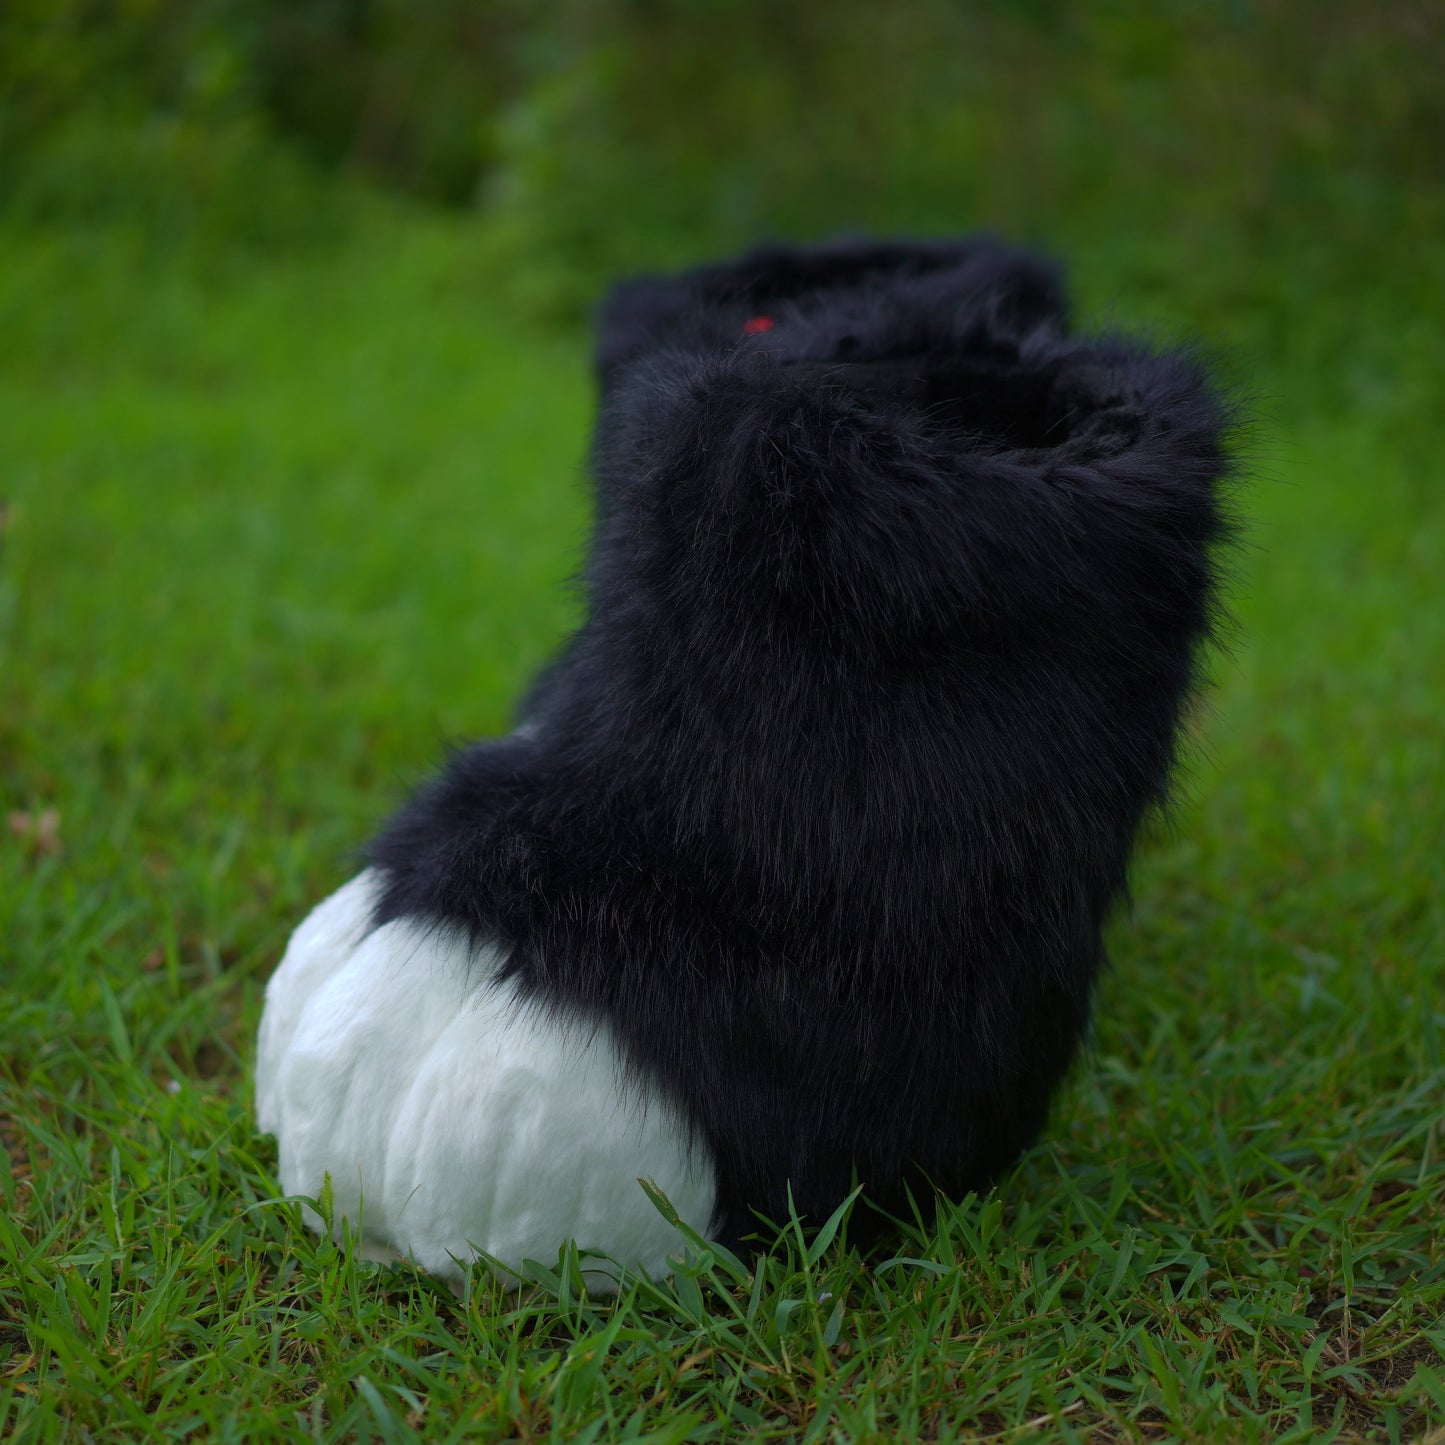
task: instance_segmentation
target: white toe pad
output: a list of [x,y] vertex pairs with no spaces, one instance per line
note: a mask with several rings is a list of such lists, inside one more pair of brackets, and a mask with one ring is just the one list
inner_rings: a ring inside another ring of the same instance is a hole
[[[641,1097],[623,1082],[621,1057],[606,1023],[551,1017],[497,980],[498,952],[472,949],[461,936],[399,919],[374,930],[368,925],[378,879],[364,872],[318,907],[297,930],[267,989],[258,1047],[257,1110],[260,1128],[277,1135],[283,1190],[316,1197],[330,1175],[336,1227],[347,1217],[370,1253],[394,1251],[456,1284],[479,1250],[520,1275],[523,1259],[551,1262],[566,1239],[657,1276],[685,1243],[648,1200],[637,1180],[653,1180],[692,1227],[705,1233],[713,1211],[716,1184],[703,1144],[689,1145],[680,1115],[665,1099]],[[613,1270],[588,1271],[589,1286],[607,1288]]]

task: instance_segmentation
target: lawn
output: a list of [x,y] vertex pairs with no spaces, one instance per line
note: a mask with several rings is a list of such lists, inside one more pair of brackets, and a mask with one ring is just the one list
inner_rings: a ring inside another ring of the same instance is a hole
[[1197,332],[1246,391],[1251,422],[1240,439],[1249,535],[1235,562],[1233,645],[1217,659],[1176,813],[1152,827],[1134,873],[1135,909],[1117,922],[1094,1037],[1041,1142],[986,1198],[928,1202],[889,1262],[862,1262],[838,1235],[786,1232],[753,1271],[704,1253],[668,1282],[637,1283],[612,1302],[578,1296],[565,1258],[539,1266],[535,1286],[507,1297],[479,1270],[461,1301],[410,1270],[355,1261],[303,1230],[297,1204],[276,1200],[274,1145],[253,1128],[249,1077],[262,988],[295,921],[349,873],[366,834],[449,742],[504,729],[522,681],[565,633],[588,504],[581,464],[591,408],[584,339],[518,315],[478,245],[476,223],[395,213],[295,252],[171,266],[118,231],[0,232],[0,774],[6,818],[0,853],[0,1435],[18,1439],[619,1440],[1445,1440],[1445,605],[1445,508],[1438,473],[1445,247],[1427,252],[1413,278],[1384,269],[1351,298],[1301,296],[1235,257],[1211,271],[1104,249],[1078,255],[1085,315]]

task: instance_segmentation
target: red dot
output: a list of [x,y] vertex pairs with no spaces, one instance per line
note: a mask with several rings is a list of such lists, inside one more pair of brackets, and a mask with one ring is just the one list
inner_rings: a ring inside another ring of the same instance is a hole
[[769,331],[774,328],[775,322],[773,318],[765,315],[751,318],[745,322],[743,329],[747,334],[757,334]]

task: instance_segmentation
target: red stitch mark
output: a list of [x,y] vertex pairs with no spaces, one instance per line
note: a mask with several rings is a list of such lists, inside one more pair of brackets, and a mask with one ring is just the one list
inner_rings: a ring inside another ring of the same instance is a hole
[[769,331],[774,328],[775,322],[773,318],[765,315],[754,317],[746,321],[743,328],[744,332],[748,334],[757,334]]

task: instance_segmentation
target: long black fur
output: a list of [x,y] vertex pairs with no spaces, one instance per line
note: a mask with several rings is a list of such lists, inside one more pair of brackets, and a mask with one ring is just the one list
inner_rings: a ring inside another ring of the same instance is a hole
[[465,749],[398,814],[370,850],[386,884],[377,921],[407,915],[501,940],[519,986],[557,1009],[608,1021],[638,1078],[675,1100],[718,1164],[720,1234],[749,1233],[755,1212],[825,1216],[859,1179],[876,1205],[897,1212],[926,1179],[955,1194],[983,1186],[1034,1139],[1086,1027],[1106,916],[1125,888],[1127,859],[1142,816],[1165,798],[1179,720],[1216,602],[1211,554],[1224,535],[1225,408],[1194,362],[1123,339],[1071,337],[1057,272],[1039,259],[979,240],[770,250],[688,274],[623,282],[603,308],[597,360],[603,398],[593,461],[598,494],[584,625],[531,691],[520,733]]

